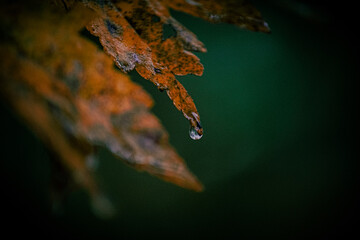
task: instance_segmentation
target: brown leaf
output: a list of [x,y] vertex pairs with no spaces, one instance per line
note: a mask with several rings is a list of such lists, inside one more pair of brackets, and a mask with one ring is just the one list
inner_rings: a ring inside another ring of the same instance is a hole
[[[189,74],[202,75],[203,71],[203,67],[198,58],[193,54],[185,49],[202,51],[206,51],[202,43],[196,39],[196,36],[171,18],[168,10],[156,1],[149,1],[140,0],[131,2],[123,1],[103,1],[102,4],[91,1],[86,1],[86,6],[92,9],[101,16],[86,26],[92,34],[99,37],[101,43],[108,54],[113,57],[118,67],[125,72],[136,68],[137,72],[143,77],[151,81],[161,90],[166,90],[168,95],[178,110],[182,111],[184,116],[189,120],[192,127],[196,132],[197,138],[201,137],[203,133],[198,112],[192,99],[180,82],[177,81],[174,75],[184,75]],[[164,39],[164,26],[169,26],[177,35]]]
[[106,147],[115,155],[136,169],[144,171],[185,188],[201,191],[202,186],[168,142],[168,136],[157,118],[149,112],[153,100],[137,85],[129,80],[128,76],[114,69],[112,60],[91,42],[80,35],[83,27],[94,17],[93,13],[80,6],[75,6],[67,13],[44,4],[40,7],[29,12],[29,6],[25,5],[13,7],[9,7],[1,13],[2,29],[7,29],[5,41],[1,42],[0,49],[1,63],[0,82],[2,96],[48,146],[59,155],[61,160],[77,182],[86,188],[94,199],[99,199],[100,192],[86,164],[86,159],[93,154],[94,146]]
[[179,11],[187,13],[194,16],[202,18],[210,22],[217,23],[223,22],[226,23],[230,23],[249,30],[256,31],[266,32],[270,32],[268,25],[263,19],[259,11],[254,8],[251,4],[244,0],[229,0],[219,1],[197,0],[173,0],[169,1],[165,0],[158,0],[166,6]]
[[195,35],[170,16],[168,7],[179,10],[212,22],[223,22],[232,23],[244,28],[257,31],[269,32],[270,30],[258,11],[247,2],[230,0],[224,1],[210,1],[194,0],[190,1],[176,0],[136,0],[130,1],[112,0],[103,1],[83,1],[85,5],[97,12],[100,17],[91,22],[87,27],[91,33],[98,37],[105,50],[114,60],[119,68],[126,72],[135,68],[140,75],[154,83],[161,91],[165,90],[177,109],[189,120],[191,128],[190,135],[193,139],[199,139],[203,134],[199,114],[192,99],[180,82],[176,80],[175,75],[183,75],[192,74],[201,76],[204,69],[198,58],[189,51],[206,51],[203,43],[199,41]]
[[[213,22],[228,22],[252,30],[268,32],[269,29],[257,10],[243,1],[219,1],[145,0],[123,1],[108,0],[96,1],[56,0],[50,3],[46,1],[20,1],[2,5],[0,12],[0,30],[2,34],[0,48],[1,63],[0,86],[2,96],[37,134],[49,148],[54,151],[75,180],[89,191],[95,205],[103,213],[110,213],[111,209],[98,188],[87,163],[94,156],[96,147],[106,148],[129,165],[139,170],[143,170],[162,179],[192,190],[201,191],[203,186],[186,167],[185,163],[168,143],[168,136],[157,118],[148,111],[153,105],[152,99],[140,87],[131,81],[125,73],[135,69],[140,75],[154,83],[161,90],[165,90],[177,109],[189,120],[191,126],[190,135],[193,139],[200,139],[203,133],[198,112],[192,99],[182,85],[174,76],[191,74],[201,76],[204,69],[199,58],[189,51],[206,52],[204,44],[191,32],[170,16],[169,8],[186,12]],[[94,36],[98,37],[104,52],[84,36],[85,28]],[[113,61],[122,72],[117,71],[113,66]]]

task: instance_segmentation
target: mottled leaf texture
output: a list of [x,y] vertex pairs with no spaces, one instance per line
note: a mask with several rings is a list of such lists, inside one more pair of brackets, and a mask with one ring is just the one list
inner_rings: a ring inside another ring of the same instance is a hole
[[[227,22],[253,30],[268,32],[268,27],[256,10],[242,1],[167,1],[153,0],[121,1],[87,1],[15,1],[2,4],[0,12],[0,29],[1,35],[0,54],[1,58],[0,85],[1,96],[51,150],[74,180],[88,191],[92,198],[94,207],[101,215],[106,216],[111,214],[113,208],[98,188],[89,165],[94,159],[96,147],[104,147],[132,167],[149,173],[179,186],[197,191],[202,191],[202,185],[187,168],[183,160],[168,143],[168,135],[156,117],[149,112],[153,104],[152,100],[142,88],[131,81],[125,72],[136,70],[141,76],[155,84],[161,90],[165,90],[177,109],[190,121],[192,138],[200,138],[203,134],[198,112],[192,99],[175,76],[191,74],[202,75],[204,69],[198,58],[191,51],[206,52],[204,44],[191,32],[170,16],[168,7],[185,12],[213,22]],[[102,50],[90,39],[88,31],[98,38],[103,48]],[[114,68],[114,62],[121,71]]]
[[99,18],[95,19],[86,26],[93,35],[98,36],[105,50],[113,59],[119,68],[125,72],[135,69],[142,77],[151,81],[161,90],[165,90],[177,109],[181,111],[185,117],[190,123],[194,138],[201,138],[203,131],[200,122],[199,114],[192,99],[180,82],[176,80],[175,75],[183,75],[192,74],[201,76],[204,69],[198,58],[191,51],[205,52],[206,50],[203,43],[199,41],[195,35],[170,16],[168,7],[195,15],[213,22],[224,22],[233,23],[241,27],[258,31],[269,32],[267,25],[262,19],[260,13],[245,1],[173,1],[145,0],[123,1],[119,0],[107,1],[84,1],[84,4],[99,14]]

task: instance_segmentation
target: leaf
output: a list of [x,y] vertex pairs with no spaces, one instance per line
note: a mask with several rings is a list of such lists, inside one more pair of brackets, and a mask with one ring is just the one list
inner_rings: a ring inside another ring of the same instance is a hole
[[178,0],[168,1],[164,0],[160,2],[162,2],[168,7],[178,10],[214,23],[219,23],[221,22],[233,24],[246,29],[254,31],[269,32],[271,31],[267,23],[263,20],[261,15],[259,11],[246,1],[242,0],[209,1],[207,0]]
[[[119,68],[126,72],[135,68],[140,75],[154,83],[161,91],[165,90],[177,109],[182,112],[185,118],[189,120],[191,128],[191,137],[198,140],[203,134],[199,114],[192,99],[180,82],[176,80],[175,75],[183,75],[192,74],[201,76],[204,69],[198,58],[189,51],[206,52],[204,44],[197,39],[195,35],[170,16],[169,7],[192,14],[213,22],[228,22],[252,30],[269,32],[266,22],[263,21],[259,12],[244,1],[171,1],[145,0],[123,1],[83,1],[87,6],[97,12],[101,16],[91,22],[87,27],[91,33],[98,37],[105,50],[114,60]],[[166,33],[166,27],[171,34]]]
[[[239,10],[234,10],[234,2],[198,1],[159,1],[155,0],[117,1],[87,1],[33,1],[32,2],[20,1],[2,5],[0,12],[0,30],[2,34],[0,48],[1,63],[0,80],[0,88],[1,96],[54,153],[75,181],[89,191],[95,209],[104,216],[112,215],[112,208],[97,186],[89,164],[93,160],[97,146],[107,148],[112,154],[133,167],[185,188],[201,191],[204,187],[187,168],[185,162],[168,143],[168,135],[157,118],[148,111],[154,103],[147,93],[139,86],[131,81],[125,73],[134,69],[142,76],[152,82],[161,90],[166,92],[176,107],[190,121],[192,138],[199,139],[203,133],[198,112],[192,99],[180,82],[176,80],[175,75],[202,75],[204,69],[198,58],[191,51],[206,52],[204,44],[199,41],[195,35],[170,16],[169,7],[195,15],[211,21],[226,21],[252,30],[269,31],[259,13],[251,7],[241,2]],[[100,40],[104,52],[95,45],[88,37],[85,28]],[[114,68],[113,61],[121,72]]]

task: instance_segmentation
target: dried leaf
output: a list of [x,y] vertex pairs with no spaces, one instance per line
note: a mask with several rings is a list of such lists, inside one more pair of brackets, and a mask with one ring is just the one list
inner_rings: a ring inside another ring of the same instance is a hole
[[9,40],[0,44],[1,66],[1,86],[2,96],[12,105],[15,110],[47,145],[56,152],[78,182],[87,189],[94,199],[98,199],[99,191],[86,164],[87,157],[93,155],[93,146],[102,146],[107,148],[115,155],[137,169],[142,170],[183,187],[200,191],[203,185],[188,171],[184,162],[168,143],[168,136],[157,118],[147,110],[153,105],[150,97],[124,74],[115,70],[111,59],[98,49],[94,44],[80,36],[80,32],[93,14],[81,8],[76,8],[68,13],[49,8],[30,11],[24,6],[13,9],[7,8],[8,13],[1,13],[2,23],[10,23],[2,26],[8,29],[7,36]]
[[268,25],[263,19],[259,11],[254,8],[251,4],[244,0],[231,0],[219,1],[197,0],[176,0],[170,1],[164,0],[160,0],[164,5],[173,9],[187,13],[194,16],[202,18],[210,22],[217,23],[223,22],[233,24],[246,29],[254,31],[270,32]]
[[[111,207],[98,188],[88,164],[95,154],[96,146],[105,147],[127,164],[185,188],[201,191],[203,186],[186,167],[185,163],[168,143],[168,136],[157,118],[148,111],[153,105],[152,99],[137,85],[131,81],[125,73],[134,69],[142,76],[152,82],[161,90],[165,90],[177,109],[181,111],[191,124],[190,136],[194,139],[200,139],[203,133],[198,112],[192,99],[180,82],[176,80],[175,75],[202,75],[204,69],[198,58],[191,51],[206,52],[205,48],[195,35],[170,16],[169,7],[215,22],[223,21],[232,23],[248,29],[267,32],[267,25],[255,9],[241,1],[238,9],[233,1],[174,1],[146,0],[124,1],[77,1],[72,0],[48,2],[38,1],[27,2],[23,1],[3,5],[0,11],[0,30],[2,34],[0,49],[1,62],[0,83],[2,96],[58,157],[77,182],[87,189],[92,197],[94,205],[102,214],[110,215]],[[104,52],[84,36],[85,28],[92,34],[98,37]],[[117,71],[113,66],[113,61],[122,72]]]
[[176,80],[175,75],[183,75],[192,74],[201,76],[204,69],[198,58],[189,51],[206,52],[204,44],[197,39],[195,35],[170,16],[168,7],[189,13],[213,22],[225,22],[232,23],[247,29],[266,32],[270,31],[266,22],[263,21],[259,12],[245,1],[203,1],[199,0],[185,1],[136,0],[132,1],[111,0],[105,1],[84,1],[85,5],[97,12],[101,16],[91,22],[87,27],[91,33],[98,37],[105,50],[114,60],[119,68],[126,72],[135,68],[140,75],[154,83],[161,91],[165,90],[177,109],[189,120],[191,128],[190,135],[193,139],[200,139],[203,134],[199,114],[192,99],[180,82]]

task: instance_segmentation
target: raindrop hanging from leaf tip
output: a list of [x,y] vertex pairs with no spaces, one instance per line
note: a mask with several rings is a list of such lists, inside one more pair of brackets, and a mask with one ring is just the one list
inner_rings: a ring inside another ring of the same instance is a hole
[[202,128],[198,129],[196,127],[190,126],[189,133],[190,137],[194,140],[198,140],[202,138],[203,135],[202,131],[203,132]]

